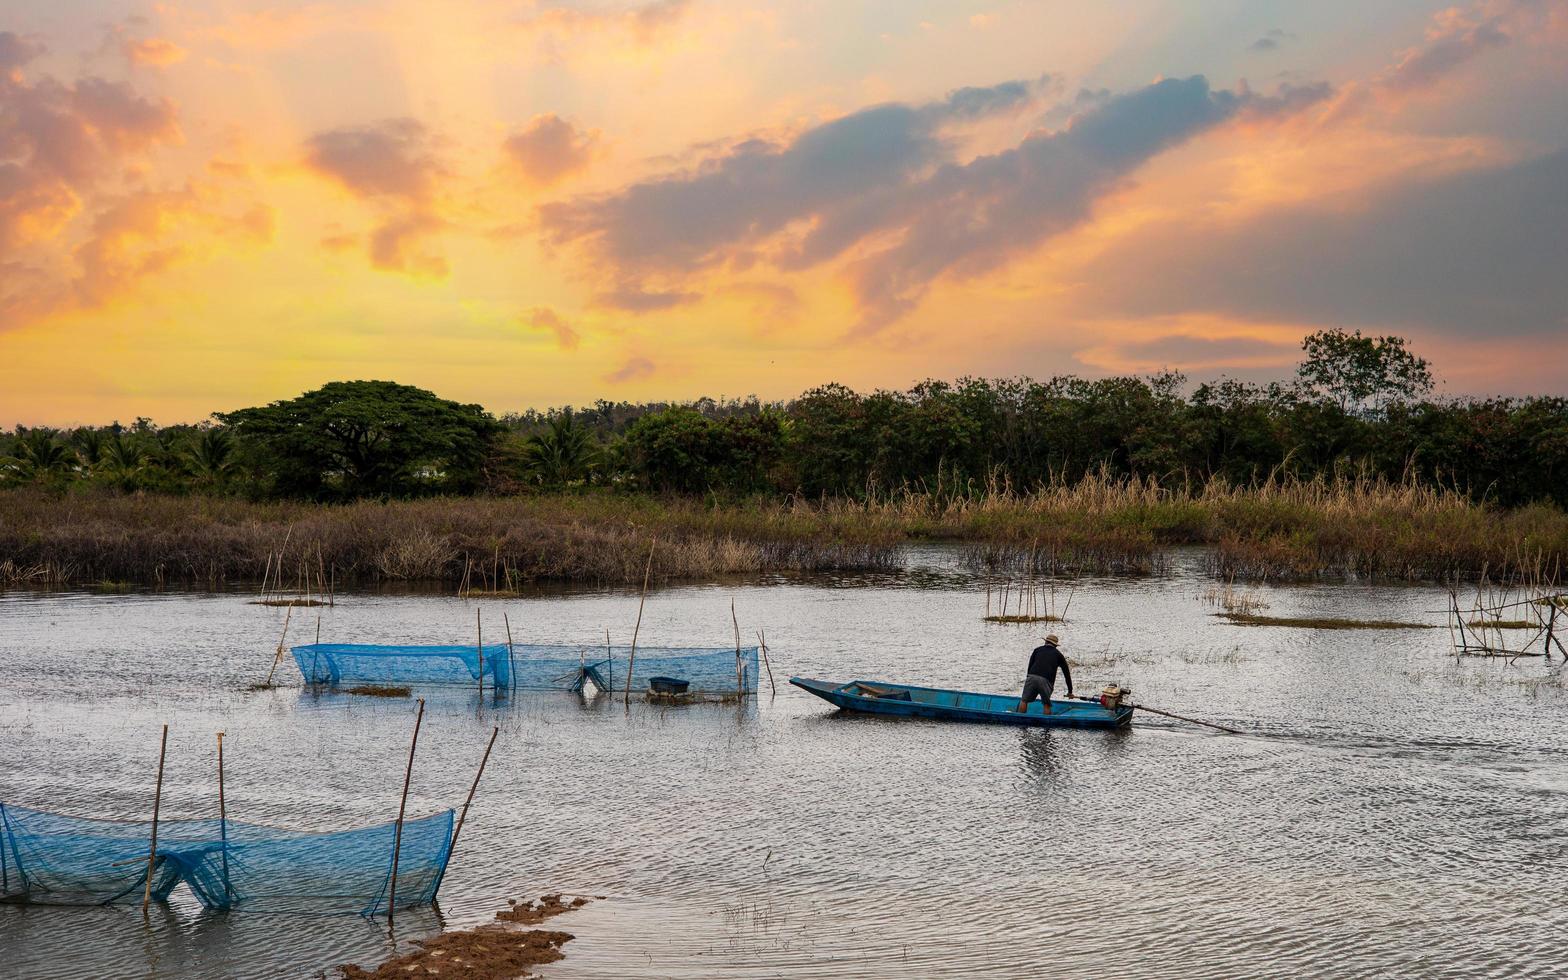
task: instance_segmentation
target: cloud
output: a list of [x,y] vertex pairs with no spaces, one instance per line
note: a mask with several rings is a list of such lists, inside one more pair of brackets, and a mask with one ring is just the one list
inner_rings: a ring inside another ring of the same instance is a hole
[[657,271],[682,272],[732,259],[737,248],[772,236],[794,222],[848,208],[894,184],[912,179],[949,154],[939,132],[945,123],[973,119],[987,106],[1013,107],[1022,83],[997,85],[995,95],[975,88],[958,90],[941,102],[915,107],[894,103],[872,107],[809,129],[787,144],[748,138],[690,171],[635,184],[613,194],[554,203],[539,209],[546,236],[553,244],[583,243],[620,268],[635,274]]
[[423,240],[447,225],[436,213],[435,200],[438,181],[448,175],[435,150],[436,141],[423,124],[411,118],[396,118],[360,126],[343,127],[317,132],[305,140],[305,162],[308,167],[375,207],[380,217],[368,237],[367,250],[373,268],[438,278],[448,275],[450,266],[442,256],[419,249]]
[[563,350],[575,350],[580,346],[581,336],[568,322],[550,307],[534,307],[521,315],[518,320],[532,329],[548,331],[554,334],[558,345]]
[[1385,90],[1400,94],[1432,87],[1459,68],[1487,50],[1508,44],[1512,38],[1503,30],[1503,17],[1495,16],[1476,21],[1456,9],[1438,14],[1425,44],[1406,51],[1394,65],[1380,77],[1379,83]]
[[1422,180],[1398,179],[1353,199],[1334,199],[1269,211],[1237,225],[1183,221],[1149,229],[1106,251],[1082,274],[1088,286],[1079,298],[1086,308],[1142,316],[1208,313],[1250,320],[1444,331],[1455,334],[1557,338],[1568,328],[1568,194],[1568,149],[1516,163]]
[[540,186],[550,185],[571,174],[585,169],[591,160],[596,136],[580,130],[554,113],[535,116],[528,125],[510,135],[504,143],[504,149],[509,159],[531,183]]
[[574,7],[550,7],[518,22],[518,27],[531,32],[558,35],[598,34],[611,30],[624,30],[639,44],[646,45],[653,42],[683,19],[692,6],[691,0],[654,0],[650,2],[619,9],[598,11],[584,10]]
[[29,243],[51,238],[62,230],[100,184],[123,170],[132,158],[158,146],[175,143],[181,139],[175,108],[167,99],[145,99],[123,83],[88,76],[67,85],[47,76],[30,82],[20,70],[43,51],[42,46],[9,32],[0,34],[0,64],[9,70],[0,73],[0,258]]
[[1299,355],[1299,342],[1274,341],[1244,336],[1215,337],[1186,334],[1166,334],[1144,339],[1115,343],[1079,352],[1080,360],[1108,370],[1125,373],[1147,373],[1170,369],[1186,372],[1285,365],[1295,362]]
[[432,215],[420,212],[411,212],[405,215],[393,217],[374,228],[369,235],[368,251],[373,267],[384,270],[405,272],[431,278],[444,278],[450,271],[448,264],[442,256],[420,250],[423,238],[444,227],[444,222]]
[[1249,45],[1249,50],[1256,52],[1271,52],[1277,50],[1285,44],[1297,39],[1297,34],[1278,28],[1269,30],[1263,35]]
[[631,185],[613,194],[546,205],[539,210],[545,238],[552,245],[578,245],[616,272],[619,292],[634,293],[650,278],[669,285],[710,267],[766,261],[791,271],[847,258],[847,275],[861,314],[858,333],[878,331],[918,303],[932,282],[945,276],[969,276],[990,270],[1087,219],[1094,201],[1160,152],[1230,119],[1264,120],[1286,116],[1328,95],[1327,86],[1283,89],[1275,95],[1211,90],[1203,76],[1159,81],[1142,89],[1092,102],[1059,131],[1037,131],[1009,150],[960,163],[945,128],[1027,104],[1040,83],[1011,82],[985,89],[960,89],[939,102],[916,106],[893,104],[872,107],[804,131],[787,144],[748,139],[690,171]]
[[618,368],[604,375],[604,380],[613,383],[622,383],[641,380],[651,376],[656,372],[656,365],[649,359],[643,356],[631,356]]
[[693,303],[701,299],[700,293],[686,291],[649,289],[635,284],[623,284],[615,288],[595,293],[593,298],[596,305],[633,313],[655,312]]
[[175,64],[185,59],[188,52],[180,46],[169,40],[155,37],[145,38],[123,37],[120,43],[120,50],[132,65],[162,68]]
[[411,118],[396,118],[363,126],[338,128],[315,133],[306,140],[306,161],[309,166],[359,196],[366,198],[396,198],[416,202],[427,200],[442,169],[432,150],[430,136],[423,124]]
[[33,60],[43,54],[46,49],[42,44],[30,38],[8,31],[2,31],[0,35],[0,74],[8,74],[25,66]]

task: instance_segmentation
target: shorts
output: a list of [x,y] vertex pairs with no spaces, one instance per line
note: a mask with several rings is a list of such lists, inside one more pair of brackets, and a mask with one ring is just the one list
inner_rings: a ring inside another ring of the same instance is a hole
[[1030,704],[1037,697],[1045,703],[1049,704],[1054,683],[1039,675],[1030,675],[1026,677],[1021,697],[1021,702],[1026,705]]

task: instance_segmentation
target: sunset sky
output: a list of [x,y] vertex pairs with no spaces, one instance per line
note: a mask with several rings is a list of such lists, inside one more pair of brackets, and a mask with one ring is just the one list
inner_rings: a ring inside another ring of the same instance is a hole
[[604,398],[787,397],[821,382],[900,388],[927,377],[1087,375],[1179,369],[1194,377],[1286,378],[1305,333],[1328,326],[1405,335],[1431,360],[1447,394],[1568,392],[1568,0],[1487,0],[1471,4],[1207,0],[1082,2],[458,0],[440,2],[13,0],[0,8],[0,425],[196,419],[347,378],[395,379],[500,412]]

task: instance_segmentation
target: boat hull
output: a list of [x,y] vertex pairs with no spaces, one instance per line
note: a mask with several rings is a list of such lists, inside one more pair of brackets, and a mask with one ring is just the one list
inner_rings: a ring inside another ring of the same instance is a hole
[[1035,727],[1110,729],[1130,725],[1133,709],[1125,705],[1113,711],[1093,702],[1070,700],[1052,700],[1052,713],[1046,714],[1040,701],[1032,702],[1027,712],[1016,712],[1017,696],[957,691],[869,681],[832,682],[792,676],[790,683],[844,710],[895,717],[908,717],[967,723]]

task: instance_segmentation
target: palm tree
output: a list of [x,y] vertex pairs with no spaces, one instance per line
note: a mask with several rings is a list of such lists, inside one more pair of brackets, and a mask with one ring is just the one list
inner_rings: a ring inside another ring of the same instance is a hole
[[36,428],[24,432],[18,431],[14,455],[5,459],[8,466],[21,480],[41,482],[51,477],[64,476],[70,472],[72,458],[66,447],[57,441],[53,432],[46,429]]
[[233,440],[226,430],[214,427],[202,430],[186,448],[187,464],[200,483],[216,487],[225,482],[233,464]]
[[126,439],[118,429],[112,430],[104,445],[104,461],[101,468],[121,489],[129,491],[135,488],[139,476],[145,465],[145,456],[140,447]]
[[569,408],[550,420],[550,428],[545,432],[532,435],[524,446],[524,464],[527,471],[546,486],[562,486],[586,478],[597,460],[598,449],[593,443],[587,430],[577,425],[572,412]]
[[104,442],[102,431],[98,429],[84,426],[75,430],[71,435],[70,442],[82,464],[89,470],[94,468],[101,462]]

